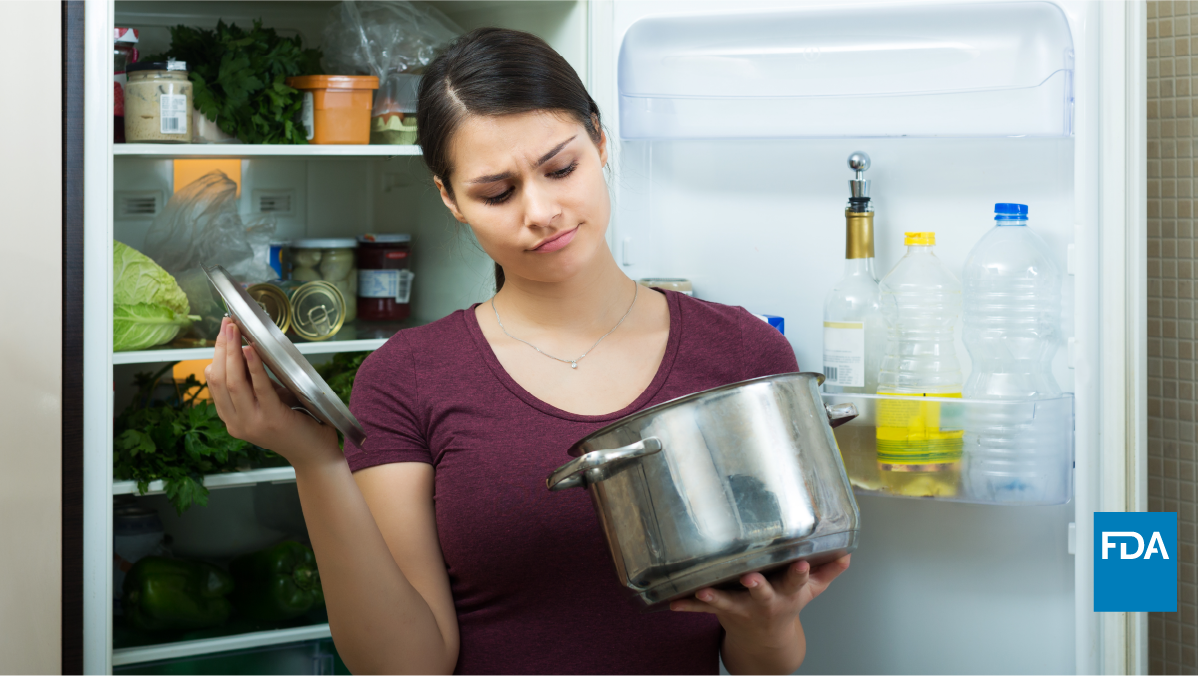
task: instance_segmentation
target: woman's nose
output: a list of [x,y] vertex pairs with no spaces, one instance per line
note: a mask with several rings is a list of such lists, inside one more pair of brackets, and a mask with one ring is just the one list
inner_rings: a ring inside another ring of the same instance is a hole
[[528,187],[524,192],[525,226],[551,226],[561,214],[561,208],[551,191],[547,190],[541,186],[535,184]]

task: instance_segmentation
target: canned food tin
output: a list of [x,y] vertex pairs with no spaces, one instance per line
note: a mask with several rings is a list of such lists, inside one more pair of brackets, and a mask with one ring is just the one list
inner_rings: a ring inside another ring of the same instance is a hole
[[344,325],[346,310],[346,301],[339,289],[331,283],[324,281],[312,281],[295,287],[290,296],[292,316],[292,329],[300,337],[313,341],[325,340],[336,334]]
[[282,288],[273,284],[261,283],[250,286],[247,290],[248,295],[260,305],[282,333],[286,333],[291,324],[292,314],[288,296]]

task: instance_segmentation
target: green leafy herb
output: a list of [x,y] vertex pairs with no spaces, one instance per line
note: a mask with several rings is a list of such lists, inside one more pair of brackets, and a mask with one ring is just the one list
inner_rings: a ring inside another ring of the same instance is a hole
[[274,29],[263,28],[261,20],[256,20],[250,31],[219,21],[214,31],[180,25],[170,28],[172,43],[167,54],[144,57],[144,60],[161,61],[169,57],[186,62],[193,85],[193,105],[223,131],[236,136],[242,143],[255,144],[288,143],[307,144],[305,130],[295,122],[302,106],[302,94],[284,83],[287,77],[319,73],[320,53],[317,49],[303,49],[300,37],[286,38],[278,36]]
[[344,403],[349,404],[351,391],[358,369],[370,352],[360,352],[356,353],[338,353],[329,361],[316,367],[317,371]]
[[211,402],[197,399],[206,386],[190,375],[184,382],[177,384],[175,395],[166,401],[154,400],[153,395],[161,377],[172,367],[173,362],[154,374],[138,373],[135,377],[138,393],[134,400],[114,422],[114,475],[117,479],[137,481],[139,493],[145,493],[152,481],[163,479],[166,496],[180,514],[193,505],[206,506],[208,493],[202,482],[202,475],[235,470],[242,466],[267,463],[278,464],[279,455],[230,436]]

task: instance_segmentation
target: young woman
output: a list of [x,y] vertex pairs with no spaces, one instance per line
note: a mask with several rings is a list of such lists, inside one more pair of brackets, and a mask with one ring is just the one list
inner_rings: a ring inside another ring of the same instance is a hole
[[614,420],[671,398],[749,378],[798,370],[794,353],[781,335],[743,309],[639,287],[618,267],[604,239],[611,209],[603,171],[609,152],[598,109],[572,68],[543,41],[524,32],[482,28],[460,38],[428,68],[419,93],[418,138],[442,200],[456,219],[468,225],[496,266],[496,295],[428,325],[400,332],[363,362],[350,405],[368,435],[364,445],[339,452],[335,432],[284,405],[287,392],[273,386],[253,349],[241,345],[236,326],[225,324],[207,375],[217,409],[233,435],[276,451],[292,462],[308,529],[322,575],[333,637],[344,661],[357,673],[718,673],[718,653],[731,673],[792,673],[805,657],[805,637],[797,614],[849,565],[849,556],[812,570],[801,562],[768,579],[758,572],[741,577],[745,591],[700,590],[693,598],[672,602],[670,612],[641,614],[617,580],[600,525],[586,491],[548,492],[545,477],[568,459],[569,445]]

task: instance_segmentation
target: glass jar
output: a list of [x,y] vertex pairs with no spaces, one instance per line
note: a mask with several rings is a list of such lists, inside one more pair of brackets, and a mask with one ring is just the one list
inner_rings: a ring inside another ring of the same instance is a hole
[[411,255],[411,236],[407,234],[368,234],[358,239],[357,259],[358,275],[357,309],[359,318],[369,321],[402,321],[410,316],[410,300],[413,275],[410,269]]
[[125,111],[125,140],[129,142],[191,143],[191,119],[193,88],[189,80],[185,62],[179,61],[143,62],[131,64],[126,68],[127,78],[124,97]]
[[138,41],[138,29],[115,27],[114,32],[114,143],[125,143],[124,116],[124,87],[127,78],[126,71],[128,64],[138,61],[138,52],[135,45]]
[[346,301],[345,314],[345,322],[354,321],[357,315],[355,299],[357,295],[358,278],[355,254],[357,243],[355,239],[347,238],[322,238],[292,240],[290,247],[290,271],[287,278],[298,282],[323,281],[331,283],[340,291]]

